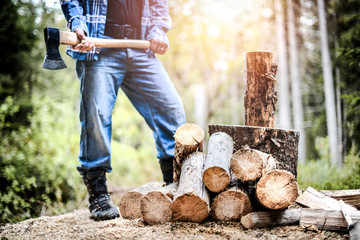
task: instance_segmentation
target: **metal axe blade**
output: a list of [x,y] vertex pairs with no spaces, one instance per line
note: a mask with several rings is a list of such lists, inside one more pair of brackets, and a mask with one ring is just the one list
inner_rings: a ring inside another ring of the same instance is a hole
[[44,29],[44,35],[46,46],[46,54],[45,58],[43,62],[42,68],[47,69],[53,70],[57,70],[67,68],[66,64],[65,63],[61,57],[59,50],[60,40],[60,32],[58,28],[54,28],[48,27]]

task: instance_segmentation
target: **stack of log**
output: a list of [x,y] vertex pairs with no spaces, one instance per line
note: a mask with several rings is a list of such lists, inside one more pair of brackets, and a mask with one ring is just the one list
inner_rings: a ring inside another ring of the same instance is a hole
[[[150,183],[127,193],[120,201],[120,214],[125,218],[142,218],[146,223],[157,224],[169,221],[177,221],[204,222],[210,215],[213,220],[239,221],[247,228],[269,227],[283,225],[300,224],[304,226],[314,225],[322,229],[338,230],[351,229],[352,236],[359,236],[360,213],[351,204],[355,202],[359,208],[358,197],[343,198],[347,203],[337,201],[342,197],[332,198],[326,195],[335,195],[331,192],[321,193],[309,187],[303,194],[299,189],[296,181],[297,175],[298,144],[300,135],[298,131],[274,128],[274,116],[277,99],[275,90],[276,82],[275,76],[277,70],[274,54],[267,52],[251,52],[246,54],[245,126],[235,125],[209,125],[209,138],[206,157],[203,151],[204,139],[205,135],[203,130],[195,124],[187,123],[178,128],[175,135],[174,178],[174,183],[166,186],[156,183]],[[288,206],[296,206],[290,210]]]

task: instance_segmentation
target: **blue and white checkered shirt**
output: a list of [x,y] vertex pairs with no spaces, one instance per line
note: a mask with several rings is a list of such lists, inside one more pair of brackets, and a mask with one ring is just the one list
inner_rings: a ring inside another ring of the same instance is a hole
[[[60,0],[61,7],[69,26],[70,30],[73,31],[78,28],[83,29],[89,37],[102,38],[104,37],[104,32],[106,20],[107,6],[108,0]],[[168,37],[167,37],[166,32],[171,28],[172,24],[168,9],[168,0],[143,0],[143,4],[144,4],[141,21],[141,39],[146,40],[156,39],[164,42],[169,45]],[[69,47],[67,53],[73,58],[80,60],[97,60],[97,56],[99,52],[99,48],[94,48],[93,50],[86,52],[80,52]]]

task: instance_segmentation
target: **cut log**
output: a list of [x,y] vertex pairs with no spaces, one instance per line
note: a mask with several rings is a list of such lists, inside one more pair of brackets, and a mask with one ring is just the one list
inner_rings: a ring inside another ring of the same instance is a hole
[[320,192],[326,195],[326,196],[334,198],[338,200],[342,200],[346,203],[355,207],[358,209],[360,209],[360,189],[352,189],[350,190],[320,190]]
[[211,135],[217,132],[226,132],[234,141],[234,151],[238,151],[239,149],[248,148],[255,149],[271,155],[276,161],[277,169],[290,171],[296,178],[297,174],[298,146],[300,133],[298,131],[279,129],[260,127],[254,127],[234,125],[209,125],[209,134]]
[[233,153],[233,141],[231,137],[225,133],[219,132],[212,135],[209,139],[208,147],[204,170],[203,175],[203,182],[208,189],[213,192],[217,193],[222,191],[227,188],[230,183],[231,178],[230,173],[230,160]]
[[254,181],[258,179],[263,175],[268,172],[276,169],[276,163],[274,158],[270,155],[257,150],[251,149],[240,149],[234,153],[231,159],[231,170],[232,174],[234,174],[236,178],[242,181]]
[[178,182],[176,182],[165,186],[157,190],[150,191],[141,198],[140,207],[141,214],[142,218],[146,223],[151,224],[161,224],[170,221],[172,216],[171,207],[173,196],[176,191],[178,186]]
[[273,227],[280,226],[295,225],[299,224],[301,209],[299,208],[297,209],[290,209],[273,211],[261,212],[253,212],[248,214],[241,218],[241,223],[244,227],[249,229],[254,228]]
[[174,163],[173,161],[174,168],[174,172],[173,177],[175,182],[179,181],[180,176],[181,172],[182,164],[185,158],[192,153],[198,151],[203,151],[204,131],[198,125],[191,123],[187,123],[180,126],[176,131],[174,136],[175,140],[175,146]]
[[141,218],[140,203],[142,197],[149,192],[160,188],[164,185],[163,184],[158,182],[150,182],[146,184],[128,192],[121,198],[119,206],[119,209],[122,217],[126,219],[134,219]]
[[241,217],[247,214],[251,211],[251,205],[249,197],[245,190],[240,188],[237,186],[233,186],[227,190],[217,195],[214,199],[211,205],[211,215],[212,219],[216,220],[231,221],[240,221]]
[[359,222],[355,223],[355,224],[351,226],[349,234],[350,234],[350,240],[359,240],[360,238],[360,222]]
[[286,208],[295,202],[295,201],[298,196],[298,186],[296,181],[294,175],[289,172],[282,170],[275,170],[268,173],[261,177],[257,184],[256,189],[256,193],[257,199],[261,205],[268,209],[277,210]]
[[275,61],[276,58],[274,54],[270,52],[256,52],[246,52],[246,89],[244,102],[245,108],[245,125],[250,126],[256,126],[274,128],[274,116],[276,108],[277,99],[276,86],[276,79],[275,79],[277,68]]
[[[338,210],[310,209],[312,208],[304,208],[301,212],[300,223],[301,226],[315,225],[322,230],[345,231],[349,228],[343,215],[342,211]],[[360,222],[360,211],[348,211],[351,218],[353,222]]]
[[[340,206],[339,201],[330,197],[325,196],[324,194],[316,190],[311,187],[308,187],[296,200],[297,203],[303,206],[308,207],[314,209],[335,210],[341,210]],[[357,209],[356,208],[350,205],[345,203],[344,205],[344,209],[348,211],[354,211]]]
[[345,203],[341,200],[339,200],[340,208],[346,221],[348,228],[353,224],[353,222],[350,216],[348,211],[346,209]]
[[210,204],[209,195],[202,181],[202,175],[204,160],[204,156],[202,152],[196,152],[188,156],[183,163],[178,189],[174,197],[174,201],[171,205],[171,208],[173,215],[172,221],[180,221],[197,222],[199,223],[205,221],[209,214],[209,206]]

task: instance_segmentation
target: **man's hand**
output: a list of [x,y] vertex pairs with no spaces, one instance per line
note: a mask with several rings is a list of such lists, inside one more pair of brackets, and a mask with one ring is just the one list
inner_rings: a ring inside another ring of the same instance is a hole
[[93,49],[94,47],[94,45],[90,40],[86,39],[85,32],[81,29],[79,28],[74,31],[77,35],[80,40],[82,40],[82,42],[74,46],[73,45],[73,49],[81,51],[88,51]]
[[150,40],[151,45],[150,46],[151,51],[158,54],[163,54],[167,51],[168,47],[167,44],[161,41],[156,39],[151,39],[153,40]]

